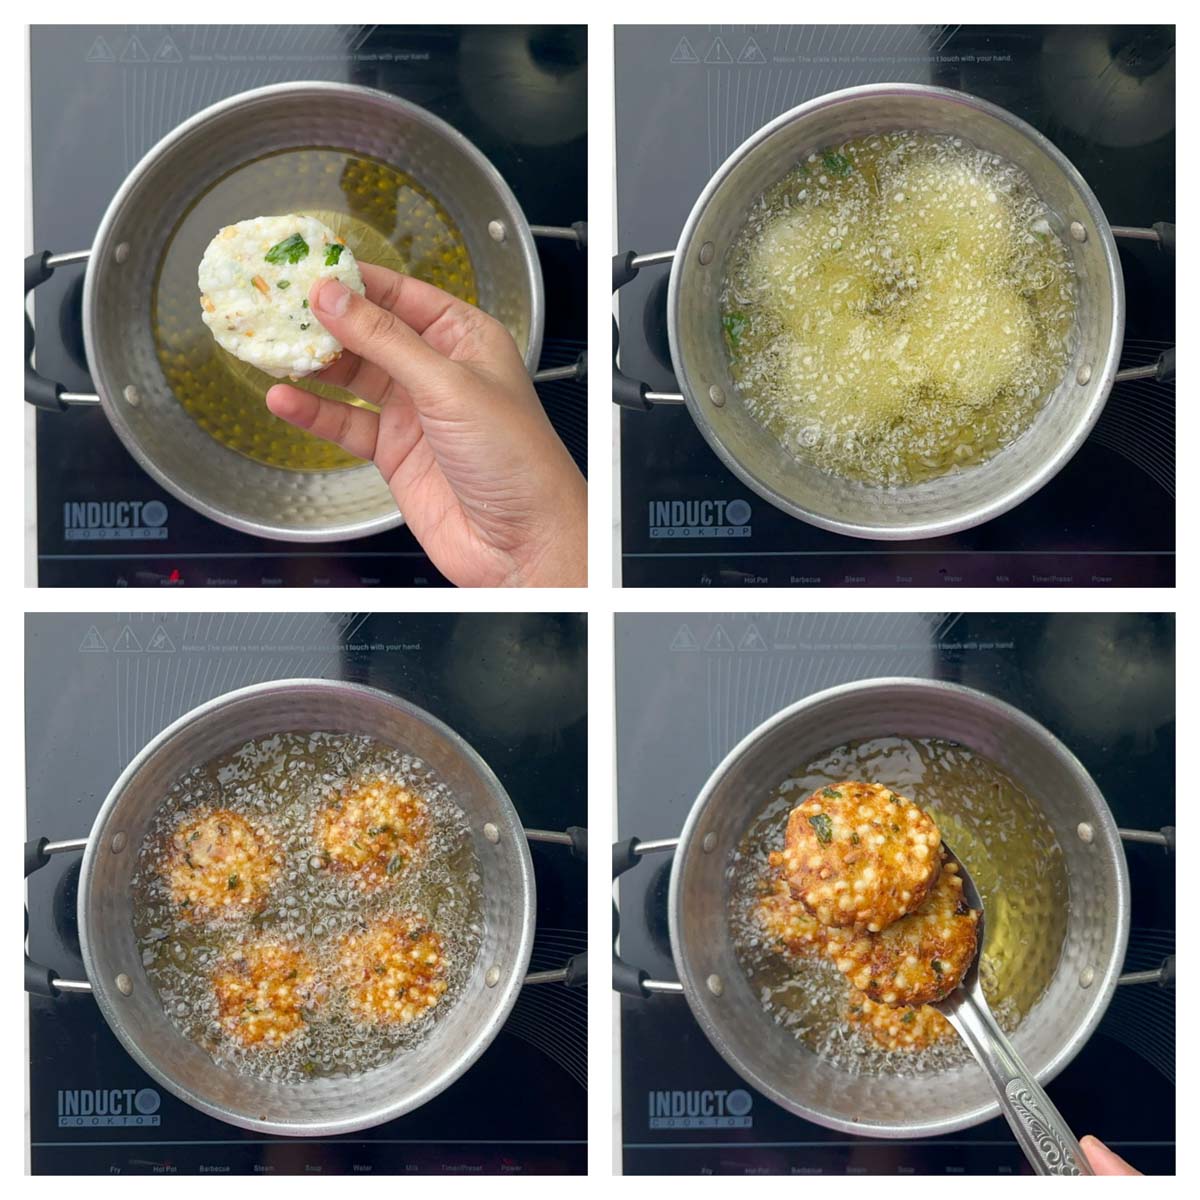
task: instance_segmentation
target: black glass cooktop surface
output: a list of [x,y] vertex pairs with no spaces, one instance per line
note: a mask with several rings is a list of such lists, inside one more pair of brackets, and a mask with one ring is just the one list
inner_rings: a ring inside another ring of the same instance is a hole
[[[1112,224],[1143,227],[1174,219],[1175,177],[1174,28],[1080,26],[1058,28],[926,26],[618,26],[615,47],[617,241],[619,250],[649,253],[674,249],[693,204],[722,162],[758,127],[810,98],[846,87],[879,82],[926,83],[976,94],[1013,112],[1049,137],[1081,171]],[[622,578],[626,585],[902,586],[906,585],[1045,586],[1172,585],[1174,581],[1174,384],[1136,380],[1118,384],[1083,448],[1049,484],[1011,512],[972,530],[927,541],[885,544],[835,535],[790,518],[746,487],[714,456],[685,409],[670,405],[620,413]],[[1150,242],[1118,242],[1127,298],[1123,367],[1146,365],[1175,343],[1174,264]],[[676,392],[666,328],[667,267],[647,267],[619,293],[622,369],[656,391]]]
[[[455,729],[497,773],[525,827],[558,830],[586,823],[586,629],[583,617],[571,615],[402,616],[363,614],[80,614],[28,617],[26,647],[27,837],[85,837],[109,789],[136,752],[174,719],[209,698],[261,680],[295,677],[344,679],[388,690],[423,707]],[[43,1174],[582,1173],[586,1168],[586,989],[547,983],[524,988],[506,1023],[480,1059],[443,1093],[401,1118],[365,1131],[327,1139],[281,1138],[243,1130],[202,1114],[158,1084],[127,1055],[88,994],[29,997],[31,1167]],[[561,846],[532,844],[538,911],[531,970],[552,970],[586,946],[585,869]],[[81,856],[64,852],[28,880],[28,953],[66,979],[83,979],[76,905]]]
[[[1170,615],[1092,615],[884,614],[619,615],[616,628],[618,838],[676,838],[700,789],[727,752],[763,720],[798,699],[839,683],[883,675],[946,679],[979,689],[1022,709],[1062,740],[1090,772],[1122,828],[1154,830],[1175,823],[1174,622]],[[937,1139],[889,1141],[851,1137],[795,1117],[749,1088],[709,1043],[681,996],[662,993],[645,1000],[621,997],[621,1091],[624,1170],[628,1173],[959,1174],[1023,1173],[1029,1169],[1002,1118]],[[1119,986],[1097,1030],[1050,1088],[1052,1098],[1077,1135],[1093,1132],[1146,1174],[1175,1171],[1175,990],[1153,984]],[[1159,845],[1125,843],[1131,886],[1131,932],[1124,970],[1152,970],[1175,951],[1175,865]],[[657,979],[676,979],[666,922],[670,855],[648,855],[619,880],[622,956]]]
[[[224,97],[271,83],[305,80],[348,82],[394,93],[435,113],[470,139],[503,175],[532,225],[566,226],[586,218],[587,39],[585,26],[523,27],[201,26],[34,26],[31,35],[33,250],[60,253],[88,248],[110,200],[145,152],[183,120]],[[423,586],[445,584],[407,528],[329,546],[301,547],[238,533],[203,517],[158,486],[130,457],[97,408],[37,415],[38,580],[42,586]],[[93,392],[84,355],[80,308],[83,268],[62,267],[34,293],[38,369],[73,392]],[[542,368],[575,363],[586,342],[586,261],[571,242],[538,238],[547,304]],[[538,385],[544,407],[577,463],[586,468],[585,383],[568,380]]]

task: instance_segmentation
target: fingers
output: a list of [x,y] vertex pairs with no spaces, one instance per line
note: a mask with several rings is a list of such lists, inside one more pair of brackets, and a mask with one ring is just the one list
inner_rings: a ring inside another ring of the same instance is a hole
[[1095,1175],[1137,1175],[1141,1174],[1123,1159],[1112,1151],[1093,1135],[1085,1135],[1079,1143]]
[[321,382],[350,391],[359,398],[377,406],[382,406],[390,397],[394,389],[394,382],[389,374],[382,367],[361,358],[352,352],[344,351],[336,361],[316,376]]
[[369,461],[374,458],[379,427],[379,414],[349,404],[327,399],[289,385],[275,385],[268,392],[266,398],[268,408],[276,416],[323,439],[338,445],[352,455]]
[[359,263],[368,299],[373,303],[392,312],[419,334],[423,334],[434,324],[455,309],[474,308],[432,284],[371,264]]
[[[439,384],[445,376],[447,359],[422,339],[419,332],[407,324],[402,315],[410,307],[404,298],[413,290],[405,285],[415,282],[396,275],[379,295],[384,304],[376,304],[332,279],[316,282],[309,294],[310,304],[322,325],[359,358],[375,365],[411,393],[424,391]],[[418,306],[418,319],[429,317],[430,305]],[[446,297],[450,304],[462,303]]]

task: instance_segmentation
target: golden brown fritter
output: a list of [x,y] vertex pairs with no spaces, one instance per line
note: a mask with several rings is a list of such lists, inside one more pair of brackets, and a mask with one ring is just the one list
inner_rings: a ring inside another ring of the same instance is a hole
[[162,869],[173,901],[192,920],[199,922],[219,917],[242,917],[264,907],[273,881],[280,870],[281,858],[273,841],[265,831],[255,828],[247,819],[225,808],[202,812],[181,823],[174,832]]
[[773,869],[768,879],[768,887],[753,911],[753,919],[769,938],[778,943],[782,950],[792,958],[818,954],[823,950],[828,931],[816,921],[802,904],[792,897],[787,881],[780,866],[783,857],[776,852],[769,857]]
[[956,1035],[952,1026],[942,1014],[926,1004],[916,1007],[879,1005],[851,987],[848,995],[846,1018],[851,1025],[860,1027],[884,1049],[914,1051],[924,1049],[941,1041],[953,1040]]
[[957,987],[975,956],[979,911],[970,909],[962,895],[962,882],[956,862],[943,862],[937,884],[918,910],[878,933],[859,933],[843,930],[831,931],[826,951],[850,982],[874,1001],[890,1005],[920,1005],[942,999]]
[[934,822],[914,803],[885,786],[861,782],[844,782],[817,790],[790,813],[782,859],[792,893],[822,925],[878,932],[920,907],[938,877],[940,834]]
[[384,918],[361,932],[348,934],[340,946],[338,970],[340,985],[345,989],[349,1010],[358,1020],[369,1023],[406,1023],[420,1017],[435,1006],[447,989],[442,938],[416,916]]
[[294,1037],[305,1024],[304,1010],[311,1002],[316,976],[313,966],[299,947],[279,941],[263,941],[239,948],[221,960],[214,971],[212,980],[221,1025],[230,1036],[247,1047],[263,1043],[276,1048]]
[[427,834],[428,818],[424,799],[397,783],[382,779],[354,784],[326,801],[316,813],[314,835],[325,862],[334,870],[351,878],[358,887],[369,890],[383,886],[397,879],[414,861],[421,851]]

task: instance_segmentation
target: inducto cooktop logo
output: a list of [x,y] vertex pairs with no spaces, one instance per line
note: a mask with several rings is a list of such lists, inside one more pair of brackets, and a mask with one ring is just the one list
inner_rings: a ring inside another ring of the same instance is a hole
[[751,506],[745,499],[730,500],[657,500],[649,502],[649,531],[651,539],[739,538],[750,537]]
[[753,1119],[750,1114],[753,1102],[751,1094],[743,1089],[727,1090],[657,1090],[648,1092],[648,1120],[650,1129],[745,1128],[752,1127]]
[[63,505],[64,538],[68,541],[165,540],[168,534],[167,525],[168,513],[167,506],[161,501],[112,500],[108,501],[66,501]]
[[128,1089],[60,1089],[57,1094],[58,1127],[72,1127],[159,1126],[161,1119],[158,1113],[161,1102],[160,1094],[153,1088]]

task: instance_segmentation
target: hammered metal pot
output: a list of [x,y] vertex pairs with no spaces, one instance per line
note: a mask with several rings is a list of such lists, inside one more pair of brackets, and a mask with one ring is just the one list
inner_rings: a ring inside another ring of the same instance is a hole
[[[46,995],[91,990],[107,1022],[130,1055],[162,1086],[199,1110],[240,1127],[283,1136],[327,1136],[371,1127],[414,1109],[452,1084],[485,1050],[504,1023],[524,982],[582,982],[586,969],[581,960],[563,970],[526,977],[535,923],[535,886],[527,839],[576,843],[567,835],[525,830],[499,780],[464,739],[428,713],[395,696],[363,686],[327,680],[285,680],[251,686],[214,699],[187,713],[150,742],[124,770],[101,807],[88,838],[78,842],[32,842],[26,847],[26,875],[60,851],[84,848],[78,891],[78,928],[87,981],[66,981],[26,960],[26,990]],[[134,934],[131,882],[140,847],[166,792],[181,775],[254,739],[289,730],[315,730],[367,735],[420,757],[449,789],[466,815],[481,874],[484,934],[477,959],[460,997],[437,1021],[429,1037],[388,1064],[359,1075],[286,1084],[256,1079],[222,1067],[173,1025],[144,970]]]
[[693,805],[679,839],[639,843],[635,838],[614,846],[614,875],[629,869],[646,853],[674,851],[668,899],[671,946],[679,981],[659,981],[616,957],[613,986],[631,995],[681,992],[714,1048],[750,1086],[790,1112],[831,1129],[883,1138],[913,1138],[947,1133],[981,1123],[1000,1112],[987,1077],[973,1060],[914,1082],[894,1075],[854,1076],[819,1057],[767,1014],[737,960],[728,918],[731,856],[770,794],[801,763],[846,742],[880,736],[934,737],[960,742],[995,762],[1038,803],[1062,850],[1069,888],[1068,921],[1061,945],[1046,945],[1036,962],[1045,989],[1012,1036],[1013,1045],[1044,1086],[1069,1063],[1096,1028],[1117,985],[1129,931],[1129,883],[1120,835],[1102,795],[1080,762],[1054,736],[1022,712],[983,693],[946,682],[889,677],[848,684],[815,694],[777,713],[744,738],[717,767]]
[[[1124,327],[1124,288],[1113,233],[1093,192],[1065,156],[1041,133],[1002,108],[962,92],[914,84],[877,84],[836,91],[802,104],[759,129],[726,160],[696,200],[675,250],[648,254],[627,253],[614,259],[614,289],[631,280],[642,267],[671,262],[667,309],[670,351],[680,393],[658,393],[617,373],[613,397],[626,407],[647,408],[657,403],[685,403],[697,427],[721,462],[749,488],[784,512],[819,527],[861,538],[905,540],[937,536],[979,525],[1016,506],[1050,480],[1078,450],[1100,414],[1117,374]],[[793,456],[744,406],[733,380],[721,322],[720,303],[727,254],[759,195],[811,152],[860,136],[896,130],[958,135],[1022,168],[1051,212],[1051,220],[1070,253],[1077,279],[1077,327],[1073,354],[1064,377],[1028,430],[986,463],[907,487],[879,488],[829,474]],[[1159,237],[1153,230],[1121,230],[1130,236]]]
[[[324,542],[365,536],[396,526],[403,520],[382,477],[372,464],[321,472],[292,471],[263,465],[223,446],[200,427],[175,398],[159,364],[152,333],[151,301],[157,269],[173,228],[197,197],[235,166],[284,149],[325,145],[376,157],[411,174],[437,197],[463,234],[476,277],[480,307],[507,325],[532,372],[540,357],[544,319],[543,280],[531,230],[514,195],[491,163],[457,130],[420,107],[384,92],[341,83],[303,82],[269,86],[236,95],[207,108],[172,131],[143,157],[107,208],[90,251],[64,255],[35,254],[26,264],[26,292],[67,262],[87,261],[83,295],[83,329],[89,369],[97,394],[72,394],[26,370],[27,398],[45,408],[98,401],[131,456],[167,491],[211,519],[249,534],[297,542]],[[26,323],[27,359],[33,329]]]

